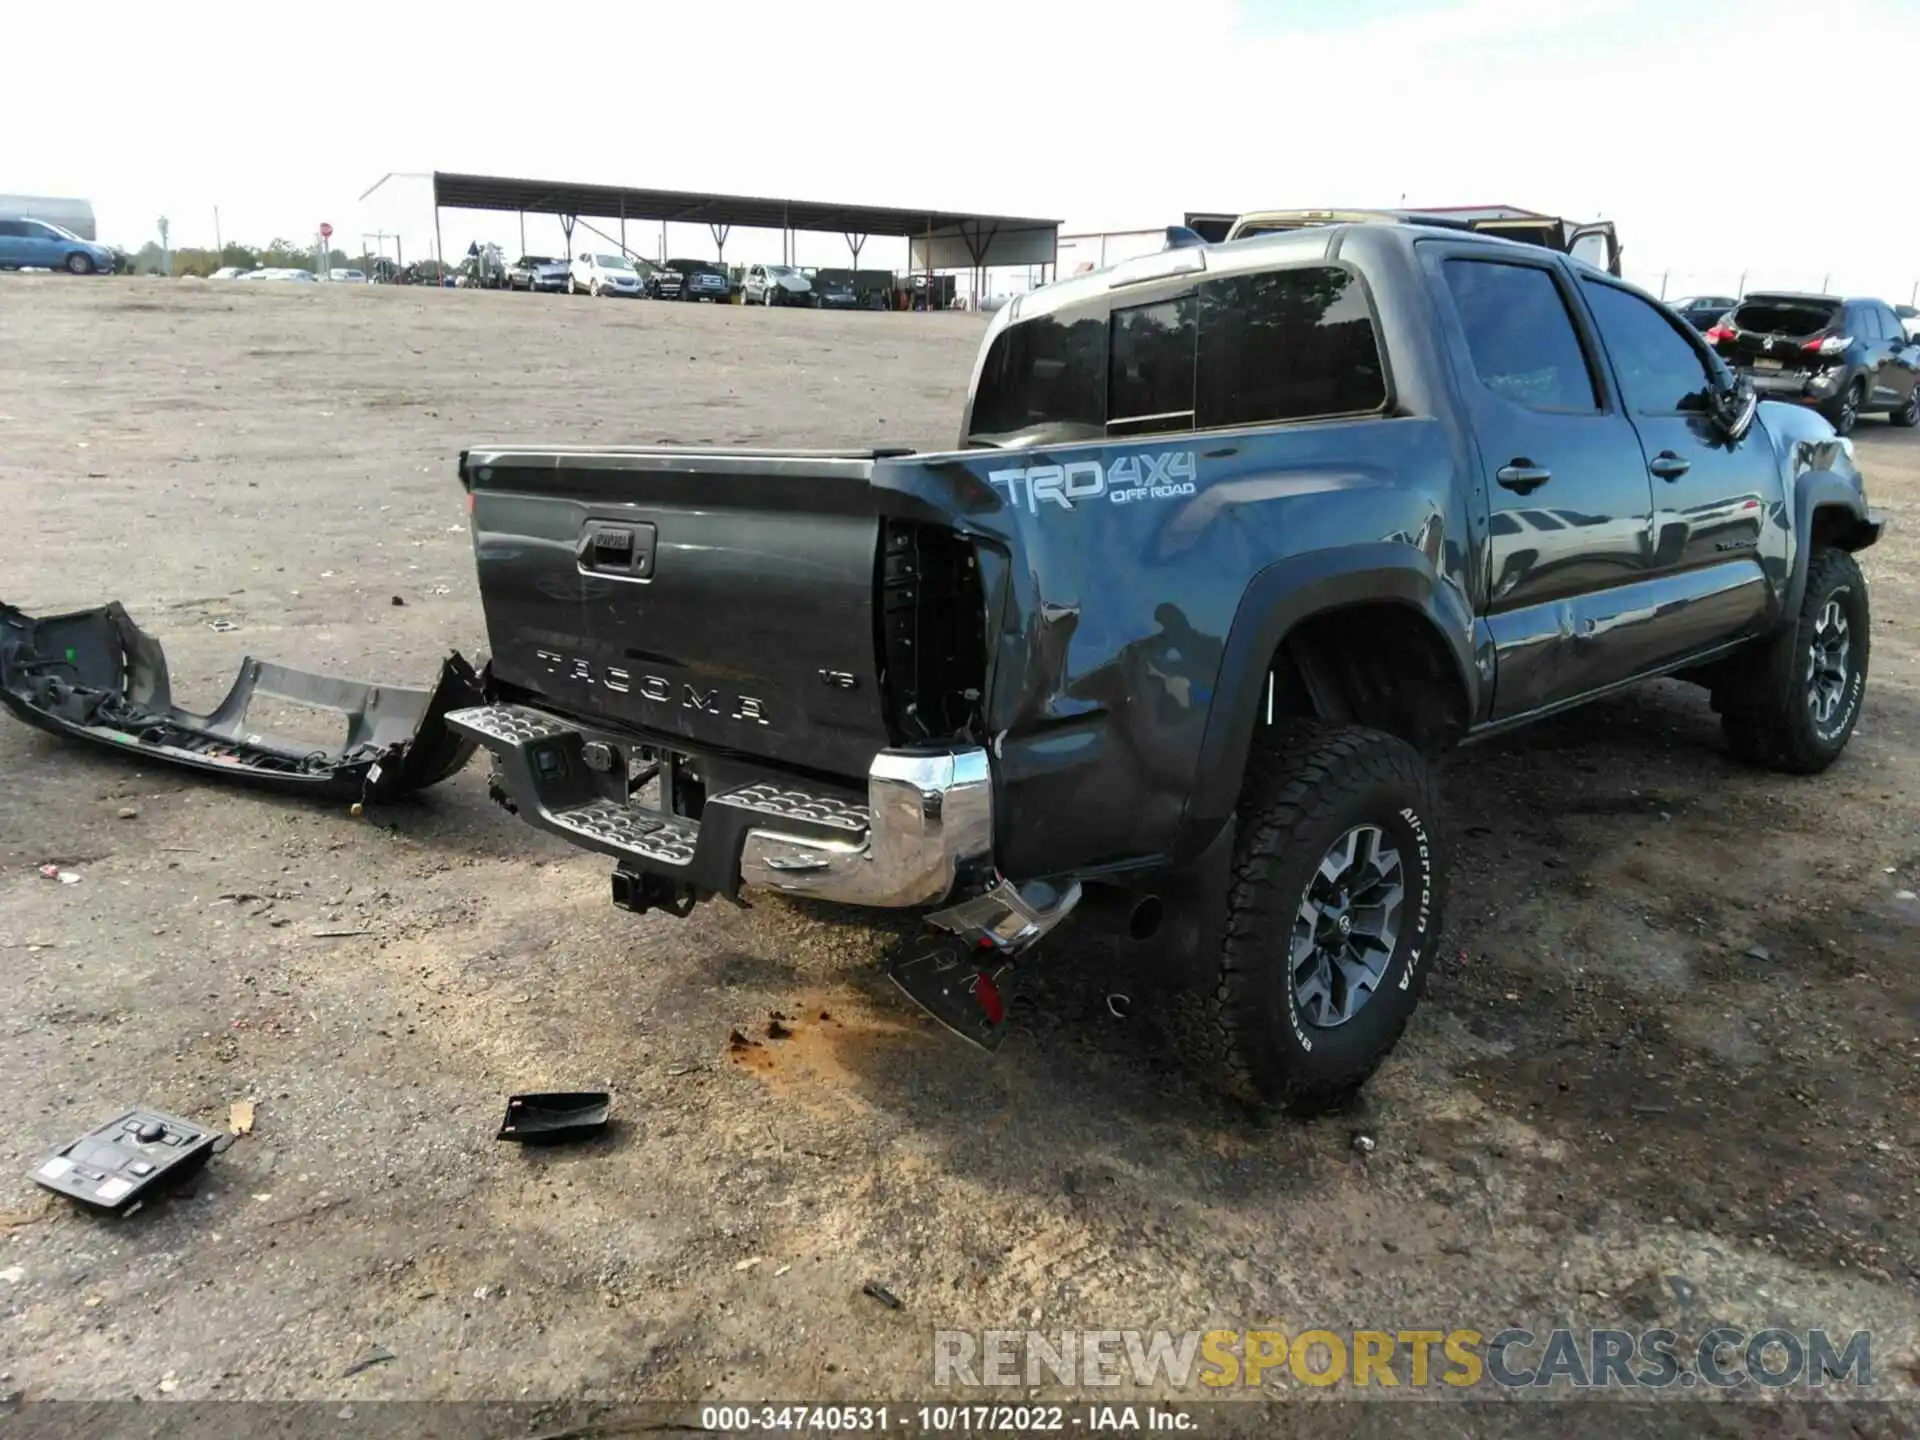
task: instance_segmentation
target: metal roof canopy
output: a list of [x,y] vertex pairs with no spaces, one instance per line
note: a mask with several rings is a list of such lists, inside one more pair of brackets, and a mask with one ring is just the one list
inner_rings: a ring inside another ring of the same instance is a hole
[[432,175],[435,208],[551,213],[562,217],[587,216],[708,225],[721,245],[732,226],[790,231],[838,232],[846,237],[880,235],[911,240],[911,268],[979,268],[1057,263],[1058,220],[648,189],[436,172]]

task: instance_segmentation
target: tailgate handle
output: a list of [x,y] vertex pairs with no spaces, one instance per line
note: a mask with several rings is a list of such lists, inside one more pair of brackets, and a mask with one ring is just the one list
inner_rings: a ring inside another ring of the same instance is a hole
[[577,549],[578,564],[582,571],[640,579],[651,579],[653,574],[657,528],[651,523],[626,523],[588,521]]

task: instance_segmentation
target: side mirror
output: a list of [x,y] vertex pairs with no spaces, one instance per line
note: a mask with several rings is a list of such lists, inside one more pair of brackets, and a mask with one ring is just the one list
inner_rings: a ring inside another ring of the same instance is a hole
[[1728,374],[1723,383],[1708,391],[1708,411],[1711,421],[1729,444],[1737,443],[1749,432],[1757,414],[1758,396],[1751,380],[1744,375]]

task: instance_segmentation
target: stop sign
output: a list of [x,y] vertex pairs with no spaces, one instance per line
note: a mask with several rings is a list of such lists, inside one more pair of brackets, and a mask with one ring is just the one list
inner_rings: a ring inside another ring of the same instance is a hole
[[327,239],[331,237],[333,229],[329,223],[322,222],[319,227],[319,233],[323,239]]

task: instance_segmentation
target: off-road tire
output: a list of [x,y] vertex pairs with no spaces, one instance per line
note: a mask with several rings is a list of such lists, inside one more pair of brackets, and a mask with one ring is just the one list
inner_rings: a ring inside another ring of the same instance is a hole
[[[1746,663],[1764,668],[1765,674],[1753,676],[1737,698],[1720,703],[1722,726],[1733,753],[1745,762],[1788,773],[1813,774],[1826,770],[1843,752],[1857,722],[1864,696],[1870,649],[1870,606],[1865,578],[1851,552],[1821,546],[1810,557],[1805,593],[1791,630],[1773,643],[1786,651],[1781,655],[1772,646],[1755,652]],[[1837,603],[1846,621],[1848,645],[1844,684],[1836,713],[1825,725],[1818,720],[1813,702],[1815,647],[1830,603]]]
[[1820,413],[1831,423],[1837,435],[1844,436],[1851,434],[1856,426],[1860,410],[1865,401],[1865,383],[1857,376],[1839,396],[1827,404],[1820,407]]
[[1890,413],[1888,418],[1891,425],[1900,428],[1913,428],[1920,423],[1920,384],[1916,384],[1906,404]]
[[[1251,757],[1238,806],[1238,821],[1217,970],[1203,983],[1170,998],[1174,1041],[1215,1083],[1243,1100],[1306,1115],[1344,1104],[1392,1050],[1416,1006],[1438,941],[1443,885],[1436,791],[1425,762],[1411,746],[1389,734],[1361,727],[1302,724],[1273,737]],[[1399,853],[1405,882],[1397,942],[1371,998],[1346,1020],[1325,1029],[1309,1022],[1299,1008],[1289,957],[1295,921],[1310,883],[1330,846],[1357,825],[1378,826]]]

